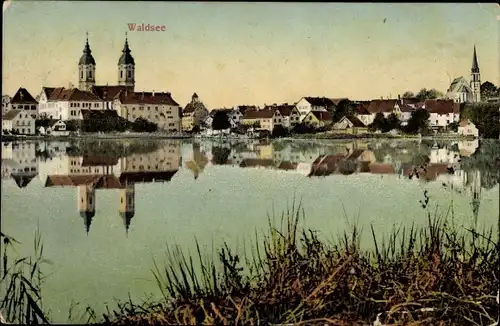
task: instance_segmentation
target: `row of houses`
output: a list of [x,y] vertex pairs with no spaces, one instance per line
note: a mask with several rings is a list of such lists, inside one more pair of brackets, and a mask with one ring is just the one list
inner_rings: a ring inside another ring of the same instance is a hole
[[[232,126],[245,125],[250,126],[259,125],[260,129],[272,131],[275,126],[280,125],[286,128],[290,128],[296,124],[301,123],[315,127],[322,127],[335,123],[334,127],[339,129],[348,128],[367,128],[374,120],[377,114],[381,113],[387,119],[392,113],[397,116],[403,125],[407,124],[413,112],[419,109],[426,109],[429,113],[429,127],[434,128],[446,128],[449,124],[460,122],[460,104],[450,99],[420,100],[415,98],[379,99],[368,101],[350,101],[346,98],[304,97],[294,104],[279,104],[267,105],[263,107],[244,105],[231,108],[214,109],[210,111],[200,102],[195,92],[191,103],[187,105],[182,114],[182,130],[187,131],[192,130],[195,126],[204,127],[210,127],[216,112],[221,111],[226,113]],[[353,106],[354,113],[346,117],[342,117],[337,121],[332,121],[332,113],[341,105],[342,101],[349,101]]]

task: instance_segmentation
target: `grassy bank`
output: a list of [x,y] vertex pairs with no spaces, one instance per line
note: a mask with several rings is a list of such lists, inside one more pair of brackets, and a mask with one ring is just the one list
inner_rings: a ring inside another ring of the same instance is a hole
[[[252,257],[239,257],[226,246],[218,252],[218,265],[201,257],[186,257],[179,251],[171,252],[165,266],[155,266],[154,274],[165,300],[158,304],[137,305],[130,302],[121,306],[120,310],[105,316],[103,323],[125,325],[159,323],[166,324],[270,324],[322,322],[336,325],[353,324],[373,324],[377,320],[384,324],[467,325],[488,325],[494,323],[498,316],[496,268],[500,263],[492,230],[480,232],[452,227],[445,220],[428,214],[428,224],[423,228],[394,229],[384,241],[373,232],[373,250],[363,250],[359,245],[360,231],[355,227],[332,243],[320,240],[316,232],[309,230],[298,230],[297,224],[303,213],[299,208],[283,216],[281,227],[270,226],[269,234]],[[196,258],[201,265],[202,273],[196,273],[193,262]]]
[[162,133],[93,133],[83,133],[79,135],[65,136],[37,135],[32,135],[28,136],[24,135],[2,135],[2,141],[44,140],[49,141],[63,140],[84,139],[146,139],[183,139],[192,138],[192,135],[183,135],[179,134],[177,135]]
[[[359,247],[361,230],[355,226],[331,242],[324,240],[316,231],[299,229],[298,224],[305,214],[299,205],[282,214],[279,225],[271,218],[267,236],[257,242],[252,255],[240,257],[226,245],[218,251],[218,261],[207,259],[198,247],[197,257],[184,256],[181,250],[168,250],[166,263],[154,263],[153,275],[164,298],[161,302],[136,303],[131,301],[119,304],[119,308],[98,318],[89,308],[79,321],[96,324],[130,325],[153,324],[296,324],[367,325],[492,325],[498,317],[498,305],[495,300],[499,282],[495,273],[500,262],[493,228],[486,230],[469,229],[455,226],[453,216],[437,216],[428,211],[426,226],[394,229],[383,239],[371,229],[373,244],[369,250]],[[5,261],[1,286],[9,289],[0,301],[0,309],[8,321],[17,323],[48,322],[48,316],[42,312],[39,269],[42,262],[42,248],[38,235],[35,241],[36,260],[10,258],[10,265]],[[428,204],[427,198],[423,203],[425,209]],[[373,324],[377,320],[382,324]]]

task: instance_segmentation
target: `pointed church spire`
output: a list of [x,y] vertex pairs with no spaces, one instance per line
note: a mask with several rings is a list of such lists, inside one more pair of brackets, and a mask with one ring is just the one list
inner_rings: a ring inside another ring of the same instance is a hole
[[477,56],[476,49],[475,45],[474,44],[473,59],[471,71],[473,73],[479,73],[479,68]]

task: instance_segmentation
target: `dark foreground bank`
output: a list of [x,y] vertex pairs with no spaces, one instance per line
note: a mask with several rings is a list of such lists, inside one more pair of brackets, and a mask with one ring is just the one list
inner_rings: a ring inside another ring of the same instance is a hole
[[[428,213],[428,224],[421,228],[395,229],[383,240],[371,230],[374,242],[371,250],[360,249],[360,231],[355,227],[333,242],[321,240],[315,231],[298,229],[298,223],[303,214],[300,208],[283,214],[280,227],[271,226],[267,237],[255,246],[254,254],[249,257],[239,257],[226,246],[218,252],[219,261],[215,263],[203,258],[199,249],[197,257],[185,257],[180,250],[169,251],[166,264],[154,264],[154,276],[164,297],[163,301],[141,303],[127,302],[120,304],[118,309],[98,317],[89,309],[82,321],[93,324],[135,325],[156,324],[272,324],[393,325],[491,325],[498,319],[498,305],[496,301],[498,280],[495,274],[499,263],[496,233],[492,229],[480,231],[450,226],[445,220]],[[0,303],[0,309],[8,322],[21,323],[48,322],[41,305],[40,284],[43,279],[39,267],[43,260],[40,239],[37,234],[35,242],[36,258],[28,260],[4,260],[4,271],[1,283],[9,290]],[[15,241],[2,234],[3,242],[10,245]],[[203,268],[195,268],[199,261]]]

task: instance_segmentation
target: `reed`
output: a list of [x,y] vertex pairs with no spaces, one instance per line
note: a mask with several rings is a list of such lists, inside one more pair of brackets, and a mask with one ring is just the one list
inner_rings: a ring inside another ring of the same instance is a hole
[[[183,254],[179,247],[167,250],[167,262],[162,266],[155,261],[153,273],[164,298],[160,304],[126,302],[119,309],[105,315],[101,323],[136,325],[145,324],[297,324],[322,322],[337,325],[360,323],[399,324],[456,325],[460,324],[485,325],[494,323],[497,318],[497,304],[495,300],[497,291],[495,271],[500,262],[492,229],[478,230],[474,223],[472,228],[457,227],[453,221],[453,209],[443,215],[430,211],[427,197],[422,203],[427,212],[427,223],[424,227],[394,228],[387,237],[379,238],[372,227],[373,249],[363,250],[360,245],[361,230],[355,225],[331,242],[321,239],[317,232],[298,228],[299,221],[305,214],[300,203],[283,213],[277,227],[275,215],[269,218],[269,234],[255,244],[253,254],[242,259],[225,244],[218,252],[218,264],[202,254],[199,248],[195,258]],[[201,273],[195,266],[195,260],[201,267]]]
[[41,284],[43,283],[45,276],[41,270],[41,266],[51,262],[43,258],[43,246],[40,232],[36,230],[34,240],[34,256],[14,259],[10,259],[11,255],[16,251],[14,245],[20,243],[13,238],[0,232],[0,237],[3,243],[2,262],[2,269],[1,273],[0,286],[2,290],[0,298],[0,311],[5,323],[22,324],[32,324],[49,323],[47,315],[42,308]]

